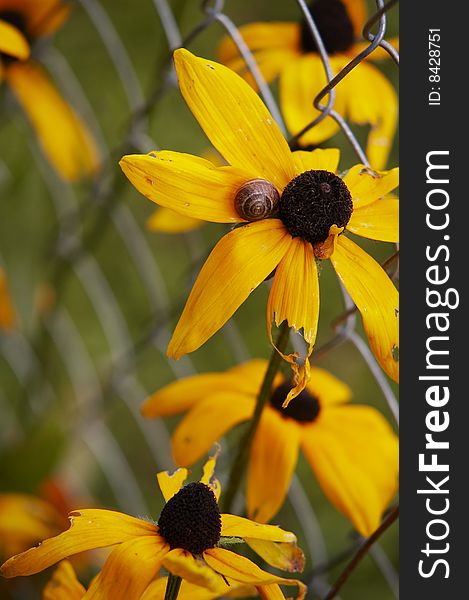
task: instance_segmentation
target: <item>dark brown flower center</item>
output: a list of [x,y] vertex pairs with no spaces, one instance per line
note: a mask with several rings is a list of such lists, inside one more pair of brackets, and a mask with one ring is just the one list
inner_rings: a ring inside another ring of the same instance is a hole
[[191,483],[185,486],[168,501],[161,512],[158,524],[160,533],[169,545],[171,549],[176,548],[181,548],[196,555],[216,546],[220,540],[221,528],[221,519],[218,504],[213,491],[206,485],[202,483]]
[[307,390],[303,390],[297,397],[292,400],[286,408],[281,407],[292,386],[287,384],[282,384],[274,390],[270,400],[271,406],[280,412],[282,416],[289,417],[301,423],[312,422],[316,420],[320,412],[320,405],[318,399]]
[[335,225],[340,228],[345,227],[350,219],[353,209],[351,194],[342,179],[329,171],[321,170],[310,170],[301,174],[288,183],[283,191],[279,205],[279,217],[289,232],[294,237],[299,237],[313,244],[323,242],[327,239],[331,225]]
[[[354,43],[354,30],[352,22],[345,6],[341,0],[315,0],[309,4],[309,10],[319,31],[327,52],[331,54],[348,51]],[[301,23],[301,45],[304,52],[314,52],[318,50],[315,40],[305,19]]]

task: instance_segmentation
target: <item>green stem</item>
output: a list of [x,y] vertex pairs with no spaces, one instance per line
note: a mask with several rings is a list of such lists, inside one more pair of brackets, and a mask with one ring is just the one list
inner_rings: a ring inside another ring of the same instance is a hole
[[[251,446],[259,424],[263,409],[270,396],[274,379],[278,372],[283,359],[274,348],[271,356],[257,400],[253,416],[246,432],[239,444],[237,455],[232,465],[226,491],[222,497],[222,512],[229,513],[247,467]],[[280,327],[280,331],[276,346],[280,352],[284,352],[288,342],[289,336],[289,328],[286,320]]]
[[171,573],[169,573],[166,588],[164,600],[176,600],[178,596],[182,581],[182,578]]

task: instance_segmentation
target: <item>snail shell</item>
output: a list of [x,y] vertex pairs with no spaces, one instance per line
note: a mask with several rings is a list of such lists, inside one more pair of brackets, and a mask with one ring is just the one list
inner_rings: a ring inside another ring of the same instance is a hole
[[268,181],[263,179],[254,179],[245,183],[237,192],[235,198],[235,208],[240,217],[248,221],[257,221],[271,216],[277,210],[280,199],[280,195],[274,185]]

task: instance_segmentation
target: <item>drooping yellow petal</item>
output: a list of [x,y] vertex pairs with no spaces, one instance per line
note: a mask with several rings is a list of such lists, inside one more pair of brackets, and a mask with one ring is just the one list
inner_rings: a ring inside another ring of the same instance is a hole
[[264,600],[284,600],[285,597],[278,584],[271,584],[264,586],[258,586],[257,591],[259,592],[259,596]]
[[388,171],[375,171],[363,165],[359,164],[351,168],[344,177],[343,180],[347,186],[352,196],[354,210],[361,208],[385,196],[399,186],[399,168],[394,168]]
[[387,196],[354,210],[346,229],[358,235],[368,238],[381,241],[399,243],[399,200],[395,197]]
[[331,258],[335,270],[361,313],[365,330],[372,350],[380,365],[393,380],[398,381],[399,377],[399,294],[393,283],[380,265],[362,249],[345,236],[340,236],[337,241],[335,250]]
[[297,585],[300,591],[298,598],[303,598],[306,589],[303,583],[296,580],[283,578],[276,576],[261,569],[250,560],[242,556],[222,548],[213,548],[204,552],[204,557],[208,565],[218,572],[239,582],[248,584],[259,585],[279,584],[282,585]]
[[351,20],[354,27],[355,38],[361,38],[363,28],[367,20],[367,8],[366,4],[364,0],[342,0],[342,4],[343,3]]
[[398,439],[382,415],[373,408],[364,406],[343,405],[328,408],[322,411],[316,421],[303,429],[302,448],[324,492],[337,509],[350,519],[361,535],[368,536],[378,527],[385,508],[396,492],[398,483]]
[[170,551],[163,559],[163,567],[173,574],[181,577],[191,583],[197,585],[202,586],[214,591],[218,591],[223,583],[223,579],[220,574],[216,572],[201,560],[195,557],[189,552],[179,548]]
[[204,265],[194,285],[168,347],[167,353],[168,357],[180,358],[184,354],[194,351],[198,348],[223,326],[250,294],[275,268],[288,250],[292,239],[279,219],[267,219],[235,229],[223,237],[214,248]]
[[230,165],[242,168],[254,176],[266,179],[274,184],[280,192],[294,176],[293,162],[288,144],[269,112],[253,89],[238,75],[223,65],[197,57],[184,49],[179,49],[173,54],[181,91],[189,107],[209,139]]
[[[231,597],[233,596],[229,593],[232,587],[231,583],[235,584],[235,587],[240,591],[241,586],[237,586],[234,582],[230,582],[230,587],[222,580],[219,590],[215,591],[193,584],[183,580],[178,595],[178,600],[214,600],[218,598],[227,596]],[[151,582],[139,600],[163,600],[165,594],[168,578],[164,577]]]
[[392,85],[376,66],[363,62],[350,72],[337,86],[337,94],[346,95],[346,110],[351,121],[358,124],[371,126],[368,138],[366,152],[372,167],[376,169],[381,169],[385,167],[393,142],[396,129],[398,112],[398,97]]
[[[322,88],[326,85],[327,81],[322,63],[317,53],[309,53],[292,62],[282,71],[280,78],[280,102],[287,126],[292,134],[298,134],[321,113],[314,107],[313,101]],[[339,126],[332,118],[328,116],[304,134],[299,140],[302,145],[318,144],[330,138],[339,130]],[[337,93],[333,109],[342,114],[345,110],[345,96]],[[331,67],[336,74],[348,60],[344,56],[340,60],[331,56]],[[327,96],[321,103],[327,104]]]
[[297,463],[300,439],[300,429],[296,421],[284,418],[275,410],[266,409],[263,413],[251,448],[247,484],[247,505],[248,515],[251,519],[261,522],[269,522],[277,514],[285,499]]
[[310,375],[310,379],[307,386],[312,395],[318,398],[321,407],[324,407],[338,404],[342,404],[349,401],[352,395],[351,389],[343,382],[337,378],[328,371],[324,369],[316,367],[311,367]]
[[305,558],[301,549],[295,543],[274,542],[249,538],[245,538],[246,543],[266,562],[270,565],[282,570],[289,572],[302,572],[304,568]]
[[214,443],[219,440],[229,431],[238,424],[251,418],[255,404],[254,397],[237,392],[222,391],[213,393],[197,403],[178,425],[172,437],[172,450],[175,461],[178,465],[187,466],[191,465],[209,452]]
[[274,525],[261,524],[239,516],[228,514],[221,514],[222,524],[221,535],[227,537],[234,537],[247,538],[272,542],[296,543],[296,536],[291,532],[286,531]]
[[8,578],[20,575],[29,575],[39,572],[63,559],[80,552],[97,548],[105,547],[124,542],[135,537],[153,535],[158,536],[156,526],[145,521],[131,517],[122,513],[107,510],[89,509],[85,509],[70,513],[70,528],[56,537],[47,539],[39,545],[11,558],[3,564],[0,570],[0,574]]
[[221,390],[229,392],[234,392],[238,390],[238,384],[236,378],[227,376],[227,373],[203,373],[197,375],[186,377],[171,383],[162,388],[146,399],[141,408],[142,415],[148,418],[161,417],[173,415],[187,411],[198,402],[207,396],[212,394],[217,390]]
[[221,486],[219,480],[214,476],[216,464],[220,451],[220,447],[217,445],[216,449],[213,455],[208,458],[203,467],[203,474],[200,480],[200,482],[206,485],[211,488],[218,502],[220,496],[221,490]]
[[11,297],[9,292],[6,274],[4,270],[0,267],[0,331],[11,331],[16,326],[16,316]]
[[86,600],[124,600],[139,599],[149,584],[158,573],[164,557],[169,551],[169,547],[157,536],[135,538],[121,544],[114,548],[106,561],[102,570],[92,583],[84,598]]
[[46,74],[40,66],[29,61],[25,63],[15,62],[7,68],[6,73],[7,80],[15,95],[28,117],[36,133],[41,146],[49,161],[63,178],[70,181],[74,181],[91,175],[97,170],[100,160],[99,152],[91,135],[84,124],[73,110],[60,95]]
[[188,475],[187,469],[183,468],[179,468],[171,474],[167,471],[159,472],[157,475],[157,481],[165,501],[168,502],[182,487]]
[[[294,55],[298,55],[300,50],[300,27],[298,23],[292,22],[282,22],[256,22],[241,26],[238,30],[244,41],[257,58],[257,53],[261,51],[269,51],[273,52],[282,50],[285,52],[289,51]],[[240,56],[238,48],[230,36],[225,36],[217,49],[217,57],[220,62],[227,64]]]
[[316,149],[312,151],[304,151],[300,150],[293,152],[293,157],[298,174],[310,170],[325,170],[336,174],[340,158],[340,150],[335,148],[328,148],[326,149]]
[[0,19],[0,52],[20,60],[25,60],[29,57],[30,49],[28,42],[22,33],[15,27],[11,24]]
[[26,22],[26,27],[30,36],[34,38],[49,35],[56,31],[64,22],[68,16],[72,6],[63,0],[42,0],[39,2],[36,0],[14,0],[15,7],[24,15]]
[[146,225],[149,230],[156,232],[173,234],[174,233],[185,233],[200,228],[204,223],[204,221],[180,214],[173,210],[165,207],[160,207],[146,220]]
[[149,199],[158,204],[171,209],[184,216],[206,221],[225,223],[235,223],[243,221],[234,208],[234,202],[237,191],[251,177],[243,171],[229,167],[216,167],[208,160],[193,155],[161,150],[147,155],[139,154],[123,156],[120,165],[124,173],[137,190]]
[[278,266],[274,278],[267,305],[267,319],[270,342],[274,345],[271,328],[273,320],[278,327],[285,319],[289,326],[301,332],[309,347],[303,366],[298,363],[295,355],[288,355],[281,354],[284,359],[292,365],[294,387],[289,393],[285,401],[284,407],[303,390],[309,378],[309,357],[312,352],[316,338],[319,315],[319,282],[316,262],[312,246],[299,238],[294,238],[288,251]]
[[43,590],[42,600],[81,600],[86,592],[85,588],[77,579],[74,569],[69,561],[64,560],[59,563],[51,578]]

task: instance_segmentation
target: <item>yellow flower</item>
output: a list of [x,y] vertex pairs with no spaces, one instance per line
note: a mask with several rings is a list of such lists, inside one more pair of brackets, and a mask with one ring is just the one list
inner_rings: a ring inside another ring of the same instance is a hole
[[[220,64],[196,57],[183,48],[174,53],[180,88],[187,103],[208,137],[230,166],[217,167],[201,157],[168,151],[126,156],[121,160],[122,169],[134,186],[149,199],[181,214],[209,221],[244,225],[231,231],[218,242],[198,276],[168,348],[168,356],[177,358],[198,348],[220,329],[252,292],[276,269],[267,309],[268,331],[274,319],[277,325],[284,321],[301,333],[309,346],[308,357],[315,343],[319,313],[319,288],[317,260],[329,258],[362,315],[365,329],[373,351],[385,371],[394,379],[398,380],[398,292],[381,266],[342,232],[346,229],[363,237],[390,242],[398,241],[398,200],[385,196],[398,186],[398,169],[377,173],[357,164],[342,178],[335,175],[339,160],[339,150],[291,151],[273,119],[253,89],[234,72]],[[286,358],[294,367],[296,388],[289,393],[288,401],[303,389],[308,378],[309,360],[299,366],[291,356]],[[248,219],[258,218],[259,207],[262,219],[245,224]]]
[[[267,22],[251,23],[240,28],[241,35],[253,53],[267,83],[279,76],[280,102],[287,125],[292,133],[298,133],[318,116],[319,112],[313,106],[314,99],[327,82],[323,65],[314,40],[305,22]],[[368,157],[374,168],[381,169],[385,167],[396,128],[398,105],[396,92],[383,74],[366,60],[358,66],[341,81],[336,88],[336,99],[334,108],[339,114],[349,117],[352,122],[363,125],[371,125],[367,148]],[[368,46],[368,42],[359,41],[367,16],[364,0],[315,0],[310,5],[310,10],[330,58],[331,69],[334,76],[353,58]],[[231,38],[225,37],[219,47],[218,53],[219,60],[244,76],[255,88],[255,83]],[[326,117],[323,121],[311,129],[300,138],[300,145],[319,144],[336,134],[340,126],[330,117]],[[369,56],[372,61],[390,57],[383,49],[379,48]],[[326,104],[327,96],[321,103]]]
[[0,267],[0,332],[2,331],[7,332],[12,330],[16,324],[16,316],[8,287],[6,275],[5,271]]
[[[269,403],[264,410],[252,445],[247,482],[247,496],[248,516],[261,522],[270,521],[282,506],[296,466],[300,447],[326,496],[339,511],[348,517],[362,535],[368,536],[378,527],[384,510],[397,491],[398,477],[398,439],[382,415],[372,407],[348,404],[352,393],[348,386],[323,369],[312,367],[310,384],[286,409],[282,409],[282,402],[288,388],[282,376],[277,376]],[[169,416],[183,412],[187,413],[177,427],[172,438],[173,455],[178,465],[192,465],[219,439],[235,426],[252,418],[258,393],[267,365],[265,360],[253,360],[222,373],[207,373],[186,378],[168,385],[147,399],[141,410],[145,417]]]
[[216,455],[207,461],[200,482],[183,485],[188,474],[186,468],[178,469],[173,475],[163,471],[158,474],[159,485],[166,502],[157,524],[114,511],[94,509],[77,510],[70,514],[71,527],[56,537],[44,541],[38,546],[11,558],[2,565],[0,573],[7,578],[34,574],[76,553],[102,547],[114,546],[100,573],[90,585],[89,596],[128,600],[138,600],[157,575],[161,567],[189,582],[216,591],[223,587],[229,592],[229,582],[253,585],[262,591],[265,587],[278,590],[278,585],[298,585],[302,599],[306,590],[301,582],[276,576],[261,569],[248,559],[221,546],[238,538],[246,542],[272,566],[282,565],[292,571],[303,568],[303,555],[296,545],[296,535],[273,526],[260,524],[229,514],[220,515],[218,504],[220,485],[213,475],[216,459]]
[[0,83],[4,78],[27,115],[35,131],[44,153],[57,172],[66,180],[74,181],[91,174],[97,169],[99,162],[99,153],[95,142],[84,124],[74,111],[61,96],[42,67],[30,58],[31,46],[36,39],[51,34],[62,25],[69,12],[69,5],[60,0],[0,0]]
[[[70,562],[66,560],[62,560],[58,565],[54,571],[52,577],[44,588],[42,600],[80,600],[85,597],[86,591],[85,587],[80,583]],[[231,585],[232,590],[227,593],[226,585],[223,581],[223,586],[219,591],[214,591],[183,581],[178,596],[178,600],[212,600],[222,597],[233,597],[256,596],[257,592],[255,588],[248,586],[243,586]],[[164,600],[167,581],[167,577],[154,580],[147,588],[139,600]],[[264,596],[264,598],[283,598],[283,594],[280,596]],[[268,590],[269,586],[263,586]]]

